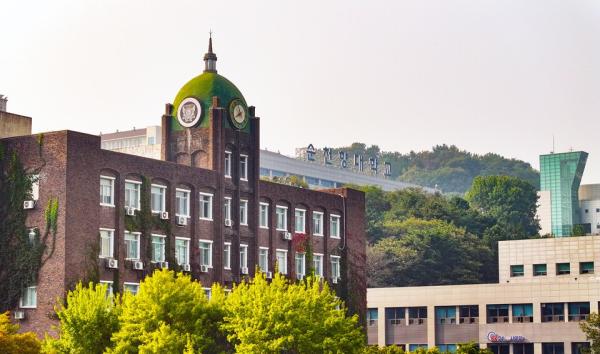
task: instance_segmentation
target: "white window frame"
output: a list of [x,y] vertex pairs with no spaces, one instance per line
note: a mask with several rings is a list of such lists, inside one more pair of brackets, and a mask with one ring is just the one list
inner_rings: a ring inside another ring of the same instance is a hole
[[[260,201],[259,212],[259,228],[268,229],[269,227],[269,203],[261,202]],[[261,225],[262,219],[263,207],[265,207],[265,211],[264,209],[265,215],[265,225]]]
[[225,178],[231,178],[232,168],[232,160],[233,156],[231,151],[227,151],[226,149],[225,153],[224,162],[224,174]]
[[[282,274],[287,275],[288,273],[287,265],[288,257],[288,251],[285,249],[276,249],[276,259],[279,273]],[[279,259],[278,254],[279,252],[283,252],[285,256],[285,261],[283,264],[283,265],[279,263]],[[283,270],[282,268],[283,266]]]
[[33,201],[38,201],[39,199],[40,183],[39,185],[40,179],[40,178],[39,174],[35,174],[31,176],[33,183],[32,181],[31,190],[31,196]]
[[[296,273],[296,277],[300,276],[302,277],[306,276],[306,254],[301,252],[296,252],[295,255],[294,262],[294,266]],[[298,272],[298,261],[300,255],[302,257],[300,257],[302,261],[301,265],[301,272]]]
[[[181,214],[178,212],[176,212],[176,216],[190,218],[190,208],[191,202],[190,204],[191,198],[191,191],[186,189],[176,188],[176,209],[179,209],[180,205],[177,196],[177,192],[181,192],[186,194],[187,195],[186,202],[186,208],[187,214]],[[176,210],[179,211],[181,210]]]
[[[240,225],[244,225],[247,226],[248,224],[248,200],[241,199],[240,202]],[[244,207],[241,206],[244,205]]]
[[[312,213],[312,221],[313,235],[316,236],[324,236],[324,212],[314,211]],[[315,216],[319,216],[320,214],[320,232],[316,232],[315,228],[316,230]]]
[[[37,285],[33,285],[35,286],[30,286],[25,288],[19,301],[19,307],[22,308],[37,308]],[[29,289],[33,289],[34,293],[34,295],[33,299],[34,299],[33,304],[29,304],[25,305],[23,301],[23,296],[25,296],[30,291],[32,291]]]
[[[140,260],[140,252],[141,236],[141,232],[131,232],[126,230],[124,233],[125,255],[125,259],[128,260]],[[129,256],[127,248],[127,240],[126,238],[127,234],[136,236],[137,238],[137,250],[136,252],[138,257],[134,258],[130,258],[127,256]]]
[[[276,205],[276,230],[279,231],[288,231],[287,228],[287,221],[288,207],[286,206]],[[283,224],[284,228],[279,228],[279,214],[277,213],[278,209],[283,209],[286,211],[282,214],[284,215],[283,220]]]
[[[259,267],[262,272],[267,273],[269,270],[269,248],[267,247],[259,247],[259,253],[258,257],[259,261]],[[264,270],[261,266],[261,251],[266,251],[266,254],[265,264]]]
[[[323,269],[324,263],[324,254],[320,253],[313,253],[313,269],[315,269],[315,274],[315,275],[319,277],[323,277],[324,267]],[[320,271],[318,274],[316,271],[317,270],[315,266],[316,257],[319,257],[320,261],[319,262],[319,267]]]
[[[341,276],[341,263],[340,261],[341,257],[339,256],[334,255],[330,255],[331,271],[331,277],[339,279]],[[337,259],[337,268],[338,274],[333,274],[333,269],[334,269],[333,265],[334,261],[332,260]]]
[[[297,233],[306,234],[306,210],[304,209],[297,208],[295,209],[294,222],[294,231]],[[297,229],[298,224],[297,222],[299,212],[302,216],[302,230]]]
[[[341,238],[341,216],[337,214],[331,214],[330,217],[330,230],[329,230],[331,239],[332,238],[339,239]],[[332,224],[333,219],[337,219],[337,235],[334,235],[332,232],[331,224]]]
[[[248,155],[244,154],[240,154],[240,180],[244,181],[248,181],[248,163],[249,159]],[[242,161],[244,161],[243,165]]]
[[210,288],[203,287],[204,293],[208,301],[209,300],[210,300],[212,296],[212,289]]
[[129,282],[124,282],[123,291],[124,292],[129,290],[126,289],[127,286],[135,286],[137,288],[135,292],[131,291],[129,291],[131,294],[135,295],[139,292],[139,288],[140,284],[139,283]]
[[[152,248],[151,257],[151,263],[157,263],[166,261],[166,235],[155,234],[151,234],[150,243],[151,241]],[[162,260],[156,260],[152,259],[153,257],[154,259],[154,246],[153,239],[154,237],[158,237],[163,239],[165,241],[161,244],[163,245],[162,254],[163,255]]]
[[[213,219],[213,204],[214,196],[212,193],[200,192],[199,193],[199,199],[200,209],[199,218],[203,220],[208,220],[212,221]],[[208,212],[208,217],[204,217],[203,215],[204,207],[204,202],[203,197],[209,197],[208,205],[209,203]]]
[[[190,247],[191,239],[186,237],[175,237],[175,256],[176,260],[179,265],[190,264]],[[180,240],[187,242],[186,250],[187,250],[186,258],[187,262],[185,263],[180,263],[177,256],[178,254],[177,245],[177,241]]]
[[140,210],[141,208],[141,186],[142,182],[133,180],[127,180],[126,178],[125,183],[125,194],[127,194],[127,183],[132,184],[136,186],[137,192],[137,196],[136,205],[134,206],[129,205],[125,205],[125,207],[131,207],[136,210]]
[[[199,241],[198,245],[200,253],[199,262],[200,265],[204,265],[208,267],[208,268],[212,268],[213,266],[213,240],[204,239],[200,239],[197,241]],[[202,255],[203,249],[202,251],[201,244],[203,243],[207,243],[209,247],[208,246],[209,257],[208,264],[203,264],[202,261]]]
[[[99,258],[105,259],[109,259],[114,258],[114,237],[115,231],[114,229],[106,228],[99,228],[100,240],[100,247]],[[102,231],[110,232],[109,233],[110,237],[109,242],[109,254],[111,255],[107,256],[102,254]]]
[[[248,245],[246,244],[240,244],[240,269],[245,267],[248,268]],[[242,250],[243,249],[246,251],[242,252]],[[242,253],[244,257],[242,259]]]
[[30,244],[34,244],[36,235],[37,235],[38,229],[37,227],[31,227],[33,228],[28,228],[28,239]]
[[[111,207],[115,207],[115,177],[100,175],[100,205],[103,206]],[[103,179],[106,180],[110,181],[110,199],[111,203],[103,203],[102,185],[101,183]]]
[[[167,186],[156,184],[151,184],[150,193],[151,191],[150,205],[151,203],[151,212],[154,213],[161,213],[166,211],[166,200]],[[162,208],[164,210],[155,210],[152,206],[152,199],[153,201],[152,192],[152,188],[160,188],[162,191],[161,195],[162,197],[162,202],[161,200]]]
[[114,293],[113,285],[113,281],[101,280],[98,282],[101,284],[106,284],[107,286],[107,296],[112,296]]
[[232,198],[230,197],[224,197],[224,213],[223,211],[224,216],[224,220],[230,220],[232,223],[233,225],[232,219],[232,215],[231,211],[232,207]]
[[[224,242],[223,255],[223,259],[224,259],[223,263],[224,269],[230,270],[231,268],[231,242]],[[228,249],[227,253],[226,251],[225,253],[225,249]],[[227,257],[225,257],[225,254],[227,254]]]

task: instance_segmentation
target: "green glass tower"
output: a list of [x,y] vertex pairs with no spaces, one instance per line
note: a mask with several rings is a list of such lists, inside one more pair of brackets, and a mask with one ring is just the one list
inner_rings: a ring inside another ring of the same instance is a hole
[[580,223],[578,192],[583,172],[587,161],[588,153],[581,151],[576,152],[559,153],[544,155],[540,155],[540,177],[541,191],[549,191],[551,203],[551,225],[552,235],[556,237],[572,236],[573,232],[573,226]]

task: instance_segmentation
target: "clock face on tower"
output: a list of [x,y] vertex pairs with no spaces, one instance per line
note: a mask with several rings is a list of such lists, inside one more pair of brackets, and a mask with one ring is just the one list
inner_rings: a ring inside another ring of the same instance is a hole
[[246,108],[242,100],[238,99],[231,100],[229,107],[229,115],[231,123],[237,128],[240,129],[244,128],[247,123]]
[[184,127],[191,127],[197,124],[200,119],[202,115],[202,109],[201,105],[198,100],[192,97],[187,97],[189,98],[184,99],[179,106],[179,109],[177,113],[177,117],[180,124]]

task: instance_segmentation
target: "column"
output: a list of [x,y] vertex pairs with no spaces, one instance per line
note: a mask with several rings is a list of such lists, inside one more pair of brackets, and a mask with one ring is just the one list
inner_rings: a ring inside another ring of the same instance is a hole
[[378,345],[382,347],[386,345],[386,324],[385,311],[385,307],[378,307]]
[[533,322],[536,323],[540,323],[542,322],[541,303],[539,302],[535,302],[532,304],[533,308]]
[[542,354],[542,344],[538,342],[535,342],[534,345],[534,354]]
[[428,348],[433,348],[436,344],[435,327],[436,323],[435,316],[435,306],[431,305],[427,305],[427,340]]

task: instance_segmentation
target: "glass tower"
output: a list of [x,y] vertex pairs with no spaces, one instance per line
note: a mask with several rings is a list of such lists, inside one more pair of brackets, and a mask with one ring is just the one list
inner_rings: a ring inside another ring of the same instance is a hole
[[553,236],[558,237],[571,236],[573,232],[573,226],[580,223],[580,218],[578,192],[582,176],[588,156],[585,151],[572,152],[540,155],[540,177],[541,191],[550,191],[551,209],[551,228]]

